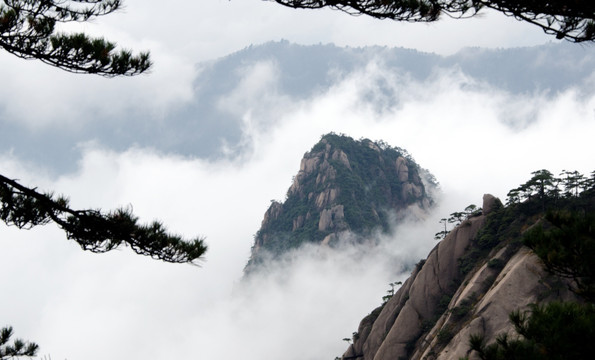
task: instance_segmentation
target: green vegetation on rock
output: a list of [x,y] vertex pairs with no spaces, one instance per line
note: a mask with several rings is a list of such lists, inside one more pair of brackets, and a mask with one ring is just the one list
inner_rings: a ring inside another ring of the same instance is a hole
[[[343,358],[410,359],[454,358],[463,357],[489,359],[584,359],[592,357],[595,319],[595,237],[593,233],[595,226],[595,172],[585,176],[575,171],[564,171],[558,178],[545,169],[534,172],[528,181],[510,192],[505,205],[491,195],[485,195],[481,212],[474,205],[443,219],[445,238],[415,270],[404,284],[385,304],[376,324],[360,323],[359,337],[345,353]],[[447,223],[459,223],[449,235]],[[373,328],[372,332],[363,332],[363,328]]]
[[516,311],[510,314],[510,320],[519,336],[499,335],[494,343],[486,346],[486,341],[482,336],[472,335],[469,342],[472,350],[476,351],[480,358],[484,360],[533,359],[563,360],[568,359],[587,359],[592,357],[595,350],[595,307],[592,303],[582,304],[571,302],[554,302],[544,305],[532,305],[529,311],[524,312]]
[[[588,179],[578,172],[563,171],[561,178],[555,178],[547,169],[533,172],[533,177],[526,183],[510,191],[508,205],[505,210],[503,219],[515,219],[508,227],[522,219],[525,225],[530,218],[534,224],[520,236],[523,244],[531,248],[539,258],[548,272],[559,277],[571,279],[569,289],[582,298],[581,302],[568,301],[531,304],[526,311],[517,310],[510,313],[509,319],[517,334],[500,334],[495,339],[487,339],[479,334],[472,335],[469,340],[471,349],[483,360],[515,359],[589,359],[595,351],[595,262],[595,185],[593,173]],[[514,232],[520,231],[518,225]]]
[[437,187],[436,181],[428,172],[419,167],[406,151],[397,147],[392,147],[381,141],[374,142],[367,139],[355,140],[348,136],[331,133],[326,135],[304,155],[299,171],[283,202],[272,201],[263,221],[261,229],[257,232],[251,258],[247,268],[262,261],[265,252],[276,256],[307,243],[335,245],[343,234],[349,233],[351,239],[357,241],[375,231],[390,232],[391,220],[404,216],[406,209],[412,205],[426,210],[433,203],[426,186]]

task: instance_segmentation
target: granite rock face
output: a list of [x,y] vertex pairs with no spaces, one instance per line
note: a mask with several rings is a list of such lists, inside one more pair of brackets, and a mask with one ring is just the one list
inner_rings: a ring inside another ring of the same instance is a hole
[[498,334],[512,333],[513,329],[507,318],[510,311],[527,309],[530,304],[539,301],[575,299],[575,295],[568,290],[563,280],[545,272],[537,256],[527,248],[512,242],[490,252],[487,258],[466,274],[461,274],[461,262],[473,249],[477,235],[486,223],[486,219],[490,212],[496,210],[499,200],[490,195],[485,195],[483,201],[483,214],[469,218],[452,230],[430,253],[425,261],[421,262],[389,301],[362,320],[352,344],[343,355],[343,359],[374,360],[415,359],[457,359],[468,356],[475,359],[469,350],[469,335],[484,335],[486,339],[494,339]]
[[366,236],[374,231],[388,231],[393,221],[409,216],[423,216],[433,203],[431,195],[437,185],[427,171],[419,167],[405,150],[365,139],[357,140],[342,135],[327,134],[301,159],[300,167],[288,191],[284,202],[273,201],[266,212],[260,228],[256,235],[250,259],[246,268],[247,273],[265,258],[278,256],[305,243],[311,243],[332,246],[346,233],[351,234],[350,239]]

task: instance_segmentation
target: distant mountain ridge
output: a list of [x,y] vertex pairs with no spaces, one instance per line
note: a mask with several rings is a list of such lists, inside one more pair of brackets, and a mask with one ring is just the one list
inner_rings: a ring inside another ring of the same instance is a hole
[[279,91],[300,98],[304,98],[330,86],[337,80],[354,71],[363,68],[371,61],[379,61],[387,70],[411,76],[415,80],[423,81],[436,74],[436,70],[454,68],[473,78],[503,90],[515,93],[530,93],[553,89],[560,91],[576,86],[584,87],[590,84],[590,76],[595,68],[594,49],[563,42],[536,46],[502,49],[492,49],[475,47],[465,48],[452,55],[444,56],[400,47],[370,46],[354,48],[337,46],[332,44],[300,45],[283,40],[282,41],[253,45],[216,60],[199,64],[201,72],[195,83],[198,90],[202,91],[202,84],[209,84],[205,89],[225,89],[235,84],[234,78],[241,76],[241,72],[229,71],[233,69],[241,69],[258,62],[273,61],[279,68]]
[[[442,56],[409,49],[373,46],[358,48],[341,47],[330,44],[312,45],[299,45],[282,41],[250,46],[221,58],[196,64],[197,74],[193,81],[191,99],[172,108],[165,116],[132,109],[126,115],[126,121],[120,118],[101,115],[87,119],[85,126],[62,128],[49,128],[42,132],[31,131],[26,125],[8,120],[0,119],[0,124],[5,131],[0,132],[0,151],[9,151],[26,160],[66,170],[77,166],[80,144],[89,141],[117,151],[122,151],[133,146],[153,148],[161,152],[204,158],[216,158],[230,154],[222,151],[222,144],[240,154],[242,150],[242,114],[229,112],[229,100],[253,67],[266,63],[275,69],[267,89],[294,102],[314,98],[373,61],[379,63],[387,71],[414,82],[428,82],[441,73],[456,71],[491,88],[517,94],[544,94],[552,96],[575,86],[585,94],[592,94],[595,88],[592,84],[595,77],[595,48],[587,46],[583,47],[562,42],[531,47],[503,49],[468,48],[450,56]],[[390,87],[379,86],[382,91],[391,91]],[[48,150],[43,152],[35,151],[40,146]],[[259,105],[249,101],[247,105]]]
[[284,203],[273,201],[266,212],[260,229],[255,236],[254,246],[246,270],[250,271],[270,255],[274,257],[307,243],[333,246],[346,237],[351,241],[361,242],[374,231],[388,232],[394,220],[408,216],[421,216],[434,204],[430,193],[438,186],[432,176],[418,165],[405,150],[390,146],[382,141],[374,142],[367,139],[355,140],[347,136],[331,133],[324,136],[301,160],[300,169],[288,191]]

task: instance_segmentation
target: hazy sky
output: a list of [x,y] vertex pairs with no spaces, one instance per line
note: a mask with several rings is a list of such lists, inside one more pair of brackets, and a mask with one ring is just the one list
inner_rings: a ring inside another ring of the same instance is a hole
[[[334,43],[341,46],[355,46],[376,45],[399,46],[450,55],[466,46],[505,47],[540,44],[555,40],[534,26],[519,22],[498,13],[487,12],[478,18],[456,21],[448,18],[433,24],[407,24],[349,16],[341,12],[327,9],[312,11],[290,9],[269,1],[255,0],[209,0],[197,2],[181,1],[162,2],[153,0],[130,0],[124,2],[123,11],[96,19],[91,23],[83,23],[75,28],[116,42],[121,46],[139,51],[150,50],[155,64],[150,74],[132,79],[108,79],[84,77],[68,74],[38,62],[21,60],[4,52],[0,53],[0,74],[4,84],[11,84],[0,89],[1,103],[0,114],[11,121],[28,124],[31,130],[41,131],[55,123],[76,127],[84,125],[87,117],[114,116],[118,114],[143,111],[161,115],[165,114],[191,98],[197,63],[221,57],[250,45],[284,39],[300,44]],[[65,98],[77,104],[74,108]]]
[[297,10],[286,8],[271,1],[253,0],[210,0],[194,3],[179,0],[168,3],[166,8],[162,2],[154,0],[126,0],[123,12],[98,20],[92,30],[136,47],[148,48],[162,56],[179,57],[183,56],[194,62],[226,55],[248,45],[283,39],[302,44],[333,43],[342,46],[359,46],[376,45],[399,46],[444,54],[449,54],[467,46],[498,47],[523,46],[545,43],[549,38],[539,28],[516,21],[501,14],[487,11],[477,18],[465,20],[452,20],[446,17],[439,22],[428,24],[410,24],[381,21],[362,16],[354,17],[331,9],[313,10]]
[[[454,69],[420,81],[386,71],[381,62],[372,62],[311,98],[295,100],[276,90],[279,76],[275,62],[264,62],[246,68],[241,80],[219,103],[241,119],[240,128],[246,151],[235,157],[210,160],[130,144],[125,150],[116,150],[88,141],[71,150],[80,158],[73,171],[55,174],[45,165],[18,157],[18,148],[0,153],[0,172],[30,185],[68,195],[75,208],[130,206],[144,220],[160,219],[173,231],[187,236],[206,235],[210,249],[201,268],[166,264],[131,254],[128,248],[102,255],[84,253],[53,226],[26,231],[0,226],[0,270],[4,273],[0,301],[0,325],[12,324],[18,336],[40,343],[40,355],[50,355],[52,359],[262,359],[333,359],[347,347],[341,339],[356,331],[359,320],[379,304],[390,282],[406,278],[402,265],[417,262],[434,246],[433,234],[440,230],[436,220],[471,203],[479,204],[486,191],[504,198],[507,191],[525,181],[533,170],[547,168],[556,173],[564,169],[590,172],[593,166],[595,123],[595,97],[576,88],[515,94],[475,80]],[[16,128],[52,136],[57,131],[73,131],[99,118],[110,118],[112,127],[134,115],[150,113],[165,124],[176,109],[192,99],[197,63],[219,57],[253,44],[283,39],[302,44],[333,43],[352,46],[377,45],[402,46],[449,55],[464,46],[508,47],[549,42],[539,29],[494,14],[466,21],[447,21],[430,25],[378,21],[331,11],[297,11],[259,0],[228,1],[170,2],[127,0],[125,11],[83,26],[87,32],[102,34],[128,47],[151,50],[156,65],[150,74],[130,79],[106,79],[68,74],[35,62],[27,62],[0,52],[0,132]],[[408,150],[422,167],[429,169],[440,181],[444,195],[440,206],[425,224],[405,224],[387,238],[385,247],[363,259],[347,248],[334,257],[308,248],[308,258],[249,284],[238,285],[253,239],[271,199],[283,200],[304,152],[330,131],[381,140]],[[595,82],[592,72],[586,82]]]

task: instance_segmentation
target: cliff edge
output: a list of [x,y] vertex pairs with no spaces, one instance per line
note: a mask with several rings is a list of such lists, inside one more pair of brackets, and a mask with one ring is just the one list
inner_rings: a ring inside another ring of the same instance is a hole
[[392,298],[363,319],[342,359],[375,360],[412,359],[452,359],[467,358],[474,359],[478,356],[470,350],[469,340],[471,335],[479,335],[487,339],[494,339],[501,334],[513,334],[513,326],[509,321],[509,313],[516,310],[526,311],[532,303],[556,301],[579,301],[577,295],[570,291],[567,280],[546,272],[539,258],[519,241],[521,234],[541,220],[539,216],[515,217],[508,216],[499,200],[490,195],[485,195],[483,199],[483,214],[467,219],[451,231],[430,253],[425,261],[420,262]]

